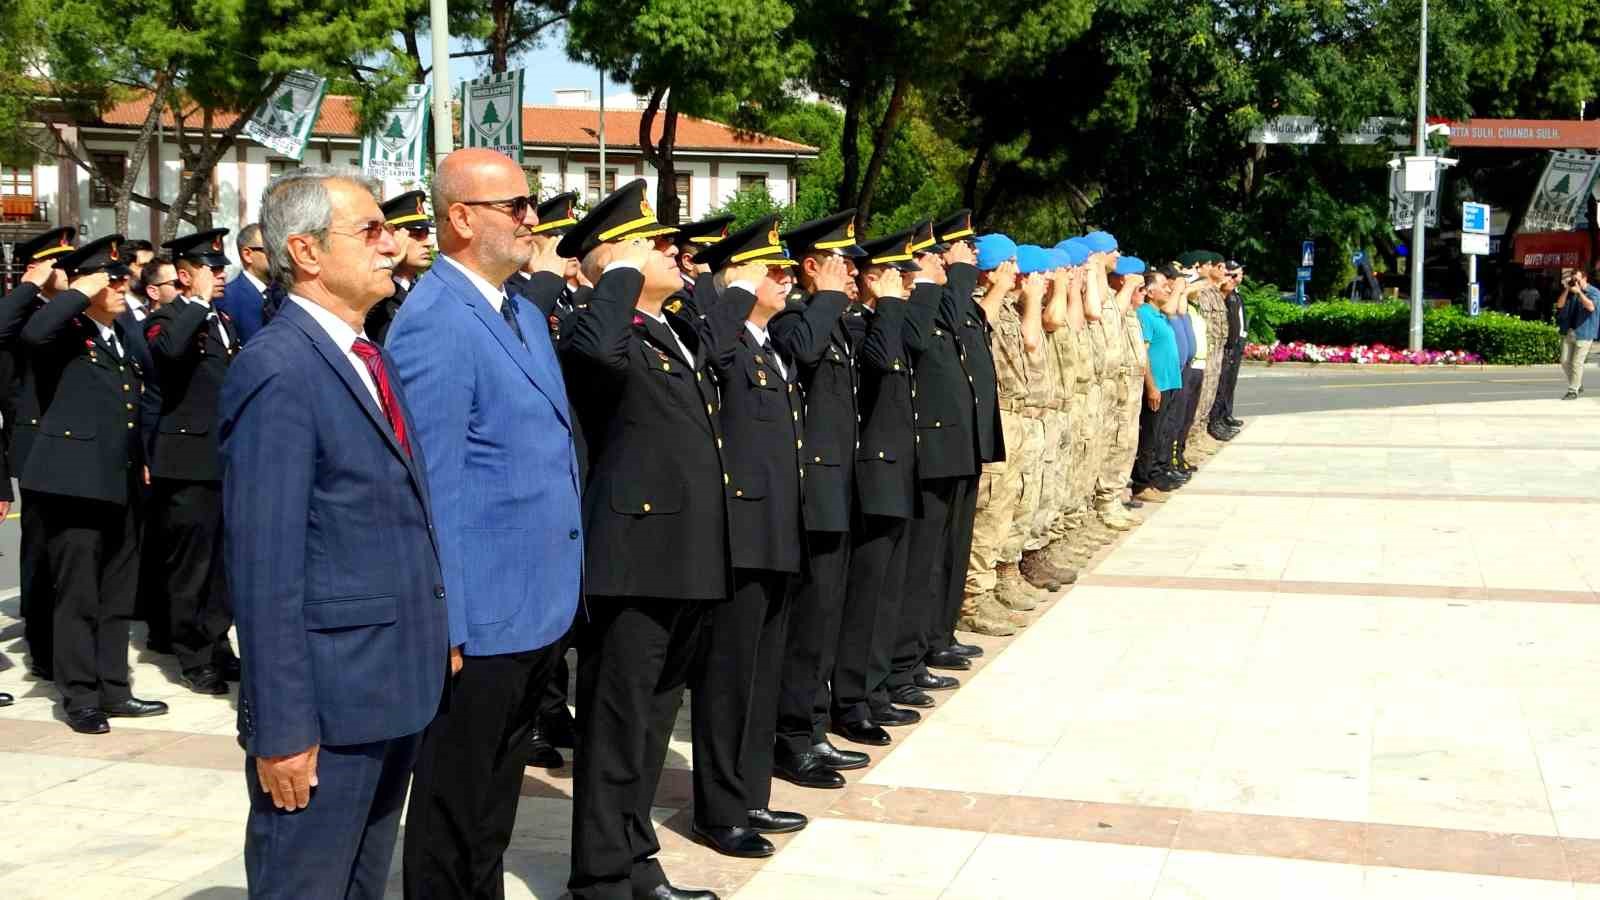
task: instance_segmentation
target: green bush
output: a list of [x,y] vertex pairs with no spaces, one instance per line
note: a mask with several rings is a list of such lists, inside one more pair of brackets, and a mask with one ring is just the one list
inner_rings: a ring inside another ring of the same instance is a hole
[[[1345,301],[1316,302],[1302,307],[1280,301],[1259,301],[1253,305],[1246,299],[1247,310],[1267,320],[1259,330],[1255,321],[1250,322],[1250,340],[1260,343],[1295,341],[1339,346],[1382,344],[1393,347],[1406,347],[1409,336],[1409,307],[1403,303],[1357,303]],[[1467,350],[1494,364],[1535,364],[1555,362],[1559,356],[1560,338],[1554,326],[1489,311],[1472,318],[1456,307],[1428,308],[1424,318],[1424,340],[1427,350]],[[1275,337],[1258,338],[1258,331]]]
[[1247,324],[1247,341],[1262,344],[1270,344],[1278,339],[1276,328],[1296,320],[1302,315],[1303,307],[1282,300],[1282,294],[1276,285],[1247,281],[1238,289],[1246,312]]

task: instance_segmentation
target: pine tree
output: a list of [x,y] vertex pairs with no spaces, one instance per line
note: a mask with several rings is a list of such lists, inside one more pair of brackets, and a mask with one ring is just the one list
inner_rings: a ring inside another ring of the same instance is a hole
[[275,103],[276,108],[281,111],[287,113],[292,114],[296,111],[295,96],[293,90],[287,90],[280,93]]
[[403,139],[405,135],[404,129],[398,116],[393,116],[385,132],[385,136],[390,138]]
[[484,112],[480,120],[480,124],[485,125],[499,124],[500,120],[494,103],[490,102],[485,103]]

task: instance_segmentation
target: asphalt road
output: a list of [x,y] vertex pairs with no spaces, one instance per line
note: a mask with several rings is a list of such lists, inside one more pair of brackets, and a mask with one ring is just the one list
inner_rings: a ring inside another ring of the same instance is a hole
[[[1383,408],[1429,404],[1468,403],[1557,398],[1565,392],[1565,380],[1558,366],[1494,367],[1489,366],[1360,368],[1333,366],[1273,366],[1245,364],[1235,398],[1235,414],[1244,420],[1256,415],[1348,409]],[[1600,381],[1591,376],[1596,396],[1600,396]]]

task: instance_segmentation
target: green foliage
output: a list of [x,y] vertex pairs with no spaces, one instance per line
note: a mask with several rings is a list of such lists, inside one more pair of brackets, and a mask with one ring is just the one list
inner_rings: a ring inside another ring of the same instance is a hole
[[779,214],[784,220],[780,227],[784,227],[804,219],[789,215],[790,208],[771,197],[764,185],[758,185],[744,189],[736,194],[720,207],[711,210],[709,216],[724,215],[732,215],[736,218],[729,230],[735,230],[745,227],[770,214]]
[[1286,322],[1298,319],[1303,307],[1283,300],[1281,291],[1274,284],[1264,284],[1248,279],[1239,287],[1239,293],[1245,309],[1247,326],[1247,341],[1260,344],[1269,344],[1278,339],[1277,328]]
[[[1270,344],[1272,337],[1258,338],[1256,318],[1265,315],[1277,340],[1342,346],[1382,344],[1392,347],[1406,347],[1409,335],[1409,307],[1403,303],[1361,303],[1338,301],[1312,303],[1303,307],[1280,301],[1261,299],[1253,304],[1247,296],[1245,305],[1250,312],[1250,341]],[[1493,364],[1540,364],[1554,362],[1559,356],[1560,338],[1553,324],[1524,321],[1514,316],[1488,311],[1473,318],[1457,307],[1428,308],[1424,317],[1424,344],[1429,350],[1469,350]]]

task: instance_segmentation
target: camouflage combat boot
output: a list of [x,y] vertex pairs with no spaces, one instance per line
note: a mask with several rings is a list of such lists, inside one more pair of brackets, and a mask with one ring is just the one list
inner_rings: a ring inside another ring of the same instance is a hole
[[1052,562],[1047,552],[1048,547],[1042,550],[1025,552],[1019,567],[1025,579],[1036,587],[1041,587],[1053,592],[1075,582],[1078,574],[1076,568],[1064,568]]
[[1099,519],[1107,528],[1117,531],[1127,531],[1138,524],[1138,520],[1129,515],[1122,507],[1120,501],[1113,499],[1108,501],[1104,501],[1097,505],[1096,511]]
[[1024,580],[1017,563],[1002,563],[997,568],[997,582],[995,592],[995,599],[1007,609],[1020,612],[1030,611],[1037,608],[1038,602],[1034,597],[1032,587]]
[[996,615],[993,608],[996,605],[992,593],[976,596],[964,596],[956,629],[988,636],[1010,636],[1017,633],[1018,627],[1010,623],[1006,618]]
[[985,598],[985,604],[983,608],[991,618],[1008,623],[1011,626],[1020,630],[1032,623],[1028,616],[1023,613],[1008,608],[1001,602],[997,594]]

